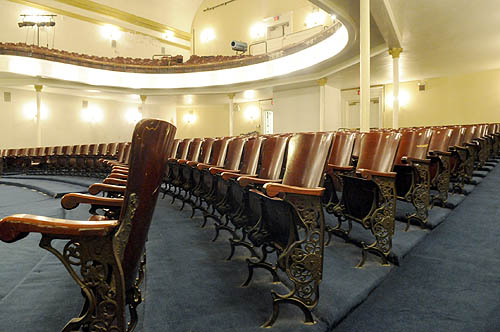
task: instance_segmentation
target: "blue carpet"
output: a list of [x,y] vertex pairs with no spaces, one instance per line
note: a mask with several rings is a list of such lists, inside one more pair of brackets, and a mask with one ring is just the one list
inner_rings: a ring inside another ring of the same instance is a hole
[[500,330],[498,310],[500,303],[500,243],[500,229],[498,222],[498,216],[500,212],[500,199],[498,195],[498,189],[500,185],[500,169],[496,168],[488,177],[464,202],[451,213],[445,222],[437,228],[409,254],[404,263],[398,269],[394,269],[370,297],[333,330],[337,332],[344,331],[496,331]]
[[[334,237],[325,249],[324,272],[319,303],[314,313],[317,324],[308,327],[302,323],[303,315],[296,307],[283,305],[273,331],[484,331],[497,329],[500,292],[499,228],[495,220],[500,208],[496,193],[500,180],[500,171],[496,169],[455,210],[435,207],[430,212],[434,231],[414,226],[404,233],[405,223],[397,222],[391,260],[401,265],[382,267],[377,257],[370,254],[362,270],[354,268],[361,256],[360,247]],[[214,227],[199,228],[202,219],[199,213],[191,220],[189,210],[179,211],[179,202],[172,204],[166,199],[158,201],[147,245],[148,255],[147,275],[144,292],[146,300],[140,308],[140,331],[156,332],[171,331],[263,331],[259,326],[266,321],[272,311],[270,289],[284,294],[289,291],[284,284],[273,285],[267,271],[257,270],[249,287],[239,287],[247,277],[246,251],[238,248],[232,262],[223,260],[229,252],[228,235],[224,232],[216,242],[211,242]],[[38,247],[39,235],[33,234],[14,244],[0,243],[0,307],[1,331],[59,331],[71,317],[77,314],[83,301],[78,288],[55,257]],[[0,186],[0,216],[16,213],[30,213],[74,219],[87,219],[88,205],[67,212],[61,208],[59,201],[35,191],[11,186]],[[351,237],[357,242],[371,240],[371,234],[355,222]],[[34,179],[9,179],[9,181],[34,181],[40,184],[53,183],[70,190],[75,183]],[[331,216],[327,216],[327,223],[336,224]]]
[[23,187],[39,191],[50,196],[54,198],[58,198],[62,197],[65,193],[88,193],[88,187],[86,186],[71,184],[44,179],[26,179],[8,178],[2,177],[4,178],[0,178],[0,184],[3,184],[13,186]]

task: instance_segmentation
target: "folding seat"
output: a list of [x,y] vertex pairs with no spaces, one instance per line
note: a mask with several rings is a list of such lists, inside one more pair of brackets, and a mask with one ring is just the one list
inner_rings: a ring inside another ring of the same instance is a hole
[[471,180],[473,170],[474,162],[473,156],[465,145],[465,141],[467,128],[463,126],[454,126],[450,127],[453,131],[450,139],[449,150],[452,154],[450,160],[450,174],[453,187],[453,191],[460,193],[463,192],[465,182]]
[[168,171],[166,172],[170,175],[167,176],[170,181],[171,187],[173,187],[175,191],[165,191],[165,193],[171,194],[173,198],[172,203],[174,202],[176,197],[180,197],[180,186],[182,185],[180,177],[180,165],[178,164],[178,160],[186,160],[189,149],[189,146],[193,139],[187,138],[180,141],[176,150],[174,158],[169,158],[167,165]]
[[343,183],[343,189],[340,208],[337,213],[341,216],[338,228],[340,229],[345,218],[349,223],[349,228],[344,234],[349,235],[352,220],[358,222],[366,229],[370,230],[375,239],[371,245],[362,244],[362,257],[358,267],[364,264],[366,257],[366,252],[371,252],[381,257],[383,264],[387,264],[387,257],[390,253],[392,246],[392,237],[394,233],[394,224],[396,201],[396,173],[392,171],[401,137],[400,133],[369,132],[364,134],[360,143],[359,156],[354,175],[342,175]]
[[359,153],[361,144],[361,142],[365,134],[366,133],[362,132],[355,131],[356,136],[353,148],[352,157],[352,164],[355,168],[359,157]]
[[191,192],[195,199],[189,202],[192,209],[192,217],[197,209],[205,212],[206,208],[203,206],[204,198],[209,194],[212,189],[211,177],[209,179],[204,176],[204,172],[208,172],[209,167],[223,167],[229,143],[232,139],[230,138],[222,138],[214,140],[209,159],[207,163],[189,162],[186,164],[192,168],[192,177],[194,186]]
[[[311,312],[316,306],[319,300],[319,285],[322,279],[323,267],[324,237],[324,216],[321,201],[321,196],[324,190],[321,186],[331,147],[333,133],[299,133],[292,136],[289,141],[285,172],[281,183],[272,182],[264,184],[260,189],[250,189],[249,195],[257,197],[260,219],[248,236],[252,243],[257,247],[261,247],[263,254],[261,258],[256,261],[247,258],[249,274],[244,286],[250,283],[255,268],[263,268],[272,273],[275,281],[278,277],[275,270],[280,269],[284,271],[289,279],[287,283],[292,285],[292,291],[285,295],[272,292],[273,302],[273,312],[270,318],[262,327],[271,327],[278,316],[280,303],[287,303],[296,305],[303,311],[306,323],[310,324],[314,323]],[[276,252],[278,258],[275,264],[266,261],[269,252]],[[259,183],[259,179],[247,177],[245,181]]]
[[488,125],[482,124],[477,125],[477,130],[474,132],[473,139],[478,145],[477,160],[477,168],[480,169],[484,167],[489,155],[489,150],[490,150],[488,142],[486,138],[486,131]]
[[450,159],[453,154],[449,151],[451,138],[454,129],[443,127],[434,127],[432,130],[432,137],[429,144],[428,157],[431,161],[430,168],[429,167],[430,174],[431,188],[436,190],[439,192],[431,198],[432,204],[439,204],[443,206],[447,203],[450,180]]
[[58,174],[68,174],[69,172],[69,162],[70,156],[72,152],[72,147],[68,145],[66,146],[62,146],[61,153],[61,154],[57,156],[57,161],[56,159],[57,166],[57,170]]
[[428,150],[432,135],[432,130],[423,128],[421,129],[405,129],[401,130],[401,140],[397,152],[393,170],[396,174],[396,179],[395,183],[396,189],[396,194],[398,199],[411,203],[415,209],[414,213],[407,215],[408,224],[406,230],[408,230],[411,220],[415,220],[422,225],[427,224],[428,214],[431,207],[431,203],[430,166],[431,160],[427,158]]
[[[115,199],[96,197],[96,201],[112,201],[125,206],[117,220],[94,216],[88,221],[76,221],[23,214],[13,215],[0,220],[0,240],[10,243],[20,240],[30,233],[41,233],[40,246],[54,254],[63,264],[70,275],[81,288],[81,292],[85,302],[79,315],[68,322],[63,331],[133,331],[138,321],[137,306],[143,301],[140,286],[144,279],[145,263],[145,244],[165,166],[165,152],[175,133],[175,127],[167,122],[149,119],[140,121],[134,130],[130,166],[130,179],[123,198]],[[63,248],[53,245],[53,240],[63,240],[67,243]],[[130,314],[125,313],[128,305]]]
[[59,161],[60,156],[62,156],[62,146],[54,146],[52,150],[50,155],[47,156],[46,165],[47,163],[47,172],[50,174],[58,174],[59,170],[58,159]]
[[[326,211],[331,214],[335,214],[335,208],[340,202],[337,193],[342,192],[342,179],[341,174],[348,172],[352,172],[354,169],[352,165],[352,156],[357,134],[353,132],[335,132],[332,145],[332,152],[329,159],[327,169],[325,176],[325,192],[322,199],[325,206]],[[358,145],[358,156],[359,154],[359,143]]]

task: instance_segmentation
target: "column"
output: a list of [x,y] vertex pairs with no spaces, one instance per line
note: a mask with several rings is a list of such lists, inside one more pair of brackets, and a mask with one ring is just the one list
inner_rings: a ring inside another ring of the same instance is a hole
[[231,93],[227,95],[229,99],[229,136],[233,136],[234,128],[234,98],[235,94],[233,93]]
[[141,108],[142,118],[148,118],[150,117],[148,113],[147,114],[146,105],[147,96],[145,95],[140,95],[141,103]]
[[393,61],[393,101],[392,124],[392,129],[399,129],[399,112],[400,108],[399,101],[399,61],[400,53],[404,50],[401,48],[389,48],[389,54],[392,55]]
[[319,118],[319,131],[324,131],[325,125],[325,115],[326,109],[325,111],[326,106],[325,97],[325,86],[327,82],[327,78],[325,77],[320,79],[317,82],[319,86],[320,92],[320,97]]
[[363,132],[369,132],[370,128],[370,0],[360,0],[360,130]]
[[42,146],[42,141],[41,120],[41,92],[43,88],[43,85],[34,85],[34,86],[36,93],[36,105],[37,109],[36,118],[36,128],[37,138],[36,142],[38,148]]

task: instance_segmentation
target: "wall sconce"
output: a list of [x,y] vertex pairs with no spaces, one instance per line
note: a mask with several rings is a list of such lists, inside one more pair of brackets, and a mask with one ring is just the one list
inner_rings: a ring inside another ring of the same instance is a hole
[[258,119],[260,112],[259,108],[256,106],[250,106],[248,107],[247,107],[244,114],[248,121],[254,121]]
[[[37,112],[37,107],[36,102],[29,102],[24,105],[23,108],[22,112],[24,117],[29,120],[36,120]],[[41,120],[46,120],[48,116],[48,112],[46,106],[42,102],[40,110]]]
[[200,40],[202,43],[206,43],[211,41],[215,39],[216,38],[215,31],[211,28],[207,28],[203,30],[200,35]]
[[183,118],[184,122],[189,125],[194,123],[196,121],[196,117],[192,111],[190,112],[185,114]]
[[101,35],[106,39],[110,40],[113,48],[115,48],[117,40],[119,40],[122,34],[121,30],[116,26],[110,25],[105,25],[101,27]]
[[[405,107],[409,104],[410,98],[410,97],[409,93],[405,90],[400,90],[399,93],[399,106],[401,107]],[[387,106],[392,107],[393,107],[394,98],[393,94],[389,94],[387,98]]]
[[142,119],[142,113],[138,110],[140,109],[130,108],[125,114],[126,121],[131,124],[135,124]]
[[256,91],[254,90],[245,90],[243,94],[244,99],[248,100],[252,100],[255,99],[256,95]]
[[258,39],[263,38],[266,36],[267,32],[267,25],[261,22],[256,22],[250,29],[250,35],[252,39]]

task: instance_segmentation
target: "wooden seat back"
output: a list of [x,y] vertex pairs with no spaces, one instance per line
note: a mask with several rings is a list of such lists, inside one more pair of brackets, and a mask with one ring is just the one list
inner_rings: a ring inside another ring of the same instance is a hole
[[365,134],[366,133],[363,133],[355,132],[355,140],[353,148],[352,157],[354,158],[358,158],[359,156],[361,146],[361,142]]
[[185,159],[189,161],[197,161],[200,154],[201,146],[203,141],[199,138],[196,138],[192,140],[192,141],[189,145],[188,152]]
[[238,170],[239,168],[242,157],[244,147],[245,147],[247,140],[246,138],[236,138],[229,140],[228,144],[227,149],[225,160],[222,167],[229,170]]
[[464,145],[464,143],[466,128],[462,126],[455,126],[450,128],[454,131],[452,131],[452,135],[450,139],[450,143],[449,144],[451,147],[462,146]]
[[239,168],[241,174],[256,174],[257,170],[260,152],[264,140],[266,139],[261,136],[255,136],[248,139],[245,145],[241,164]]
[[107,145],[106,143],[102,143],[100,144],[99,144],[97,148],[97,152],[96,154],[100,156],[102,156],[106,155],[107,149]]
[[464,127],[466,130],[464,136],[464,142],[467,143],[472,143],[474,138],[477,127],[476,125],[465,125]]
[[315,188],[320,186],[327,163],[331,148],[333,133],[322,132],[320,133],[297,133],[291,137],[288,146],[288,151],[286,163],[286,169],[284,174],[282,184],[307,188]]
[[169,158],[175,158],[180,144],[181,139],[175,139],[170,149],[171,149],[169,154]]
[[231,139],[229,138],[220,138],[222,139],[218,139],[213,142],[212,149],[210,154],[210,158],[207,164],[218,167],[223,167],[228,146]]
[[205,163],[209,163],[213,145],[215,141],[215,139],[211,138],[205,138],[202,143],[200,153],[198,157],[198,162]]
[[430,141],[432,136],[432,129],[412,129],[402,130],[401,137],[395,160],[395,165],[404,165],[402,158],[405,157],[409,157],[419,159],[426,159]]
[[[135,128],[132,139],[127,186],[125,192],[123,206],[120,217],[120,228],[115,236],[116,242],[124,241],[125,248],[121,257],[126,288],[129,289],[133,287],[138,271],[156,202],[165,171],[165,161],[167,157],[167,149],[171,146],[176,129],[173,125],[165,121],[147,119],[139,121]],[[125,236],[121,236],[120,232],[130,232]]]
[[188,138],[187,139],[183,139],[179,144],[175,158],[178,159],[186,159],[188,152],[190,143],[192,142],[192,139]]
[[281,135],[268,138],[263,142],[260,155],[260,162],[258,168],[258,177],[264,179],[270,179],[274,180],[280,178],[282,170],[285,153],[288,143],[290,136],[286,135]]
[[437,127],[432,129],[433,134],[431,140],[429,144],[429,151],[437,151],[446,152],[449,150],[450,142],[453,131],[453,129],[444,127]]
[[328,164],[339,166],[349,166],[351,163],[351,161],[354,145],[356,138],[356,133],[350,132],[336,132],[334,135],[332,147],[332,152],[329,159]]
[[356,170],[365,169],[380,172],[391,172],[395,161],[396,154],[402,134],[394,132],[387,133],[381,132],[370,132],[363,135],[361,141],[357,166]]

